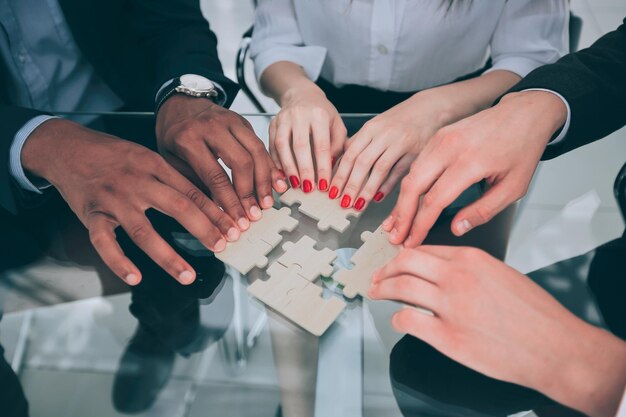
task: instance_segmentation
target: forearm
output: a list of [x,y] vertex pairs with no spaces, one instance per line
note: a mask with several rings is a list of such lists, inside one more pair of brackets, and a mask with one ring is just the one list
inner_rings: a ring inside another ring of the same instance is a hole
[[561,403],[593,417],[611,417],[615,415],[626,386],[626,342],[605,331],[578,320],[568,340],[561,339],[560,353],[557,359],[558,363],[556,367],[546,366],[546,373],[533,387]]
[[292,62],[286,61],[279,61],[269,66],[263,73],[260,79],[261,89],[276,101],[279,105],[283,106],[286,102],[303,93],[324,94],[322,90],[312,81],[308,78],[302,67]]
[[497,98],[521,80],[519,76],[509,71],[501,70],[496,70],[475,78],[425,90],[414,95],[410,100],[420,101],[426,100],[439,109],[440,121],[442,125],[450,124],[490,107]]

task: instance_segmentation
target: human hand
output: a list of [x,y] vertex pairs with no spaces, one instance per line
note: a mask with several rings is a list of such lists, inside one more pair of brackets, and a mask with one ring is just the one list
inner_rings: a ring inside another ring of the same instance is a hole
[[429,142],[412,165],[410,172],[403,180],[398,201],[391,214],[383,223],[383,229],[390,233],[390,242],[397,244],[404,242],[404,246],[415,247],[422,242],[444,208],[451,204],[464,190],[485,178],[491,188],[478,200],[461,210],[452,221],[452,232],[459,236],[478,226],[487,222],[510,204],[525,195],[534,172],[549,140],[566,121],[567,111],[563,101],[552,93],[540,91],[530,91],[506,95],[498,105],[439,130]]
[[434,91],[426,91],[417,94],[367,122],[346,144],[346,148],[331,182],[329,197],[334,198],[341,194],[341,206],[345,208],[352,206],[359,211],[364,210],[372,200],[379,202],[388,194],[409,169],[411,164],[431,137],[447,121],[446,98]]
[[404,249],[390,262],[374,273],[369,295],[374,300],[389,299],[425,308],[433,312],[433,317],[408,306],[393,315],[392,324],[397,331],[410,334],[424,341],[454,360],[490,377],[522,385],[542,392],[559,402],[593,416],[612,416],[617,408],[626,383],[626,344],[607,332],[584,322],[573,315],[530,279],[484,252],[474,248],[433,246],[422,246],[416,249]]
[[22,151],[22,162],[25,169],[33,175],[44,178],[57,188],[72,210],[88,230],[90,239],[94,247],[108,267],[129,285],[137,285],[141,279],[141,272],[124,254],[115,238],[115,228],[120,225],[140,248],[161,267],[181,283],[187,285],[195,280],[195,270],[174,251],[153,228],[145,215],[146,209],[153,208],[172,217],[208,248],[216,253],[222,251],[226,245],[225,235],[230,240],[238,240],[239,232],[234,221],[196,187],[167,163],[161,156],[140,145],[88,129],[70,121],[54,119],[43,123],[29,136]]
[[288,177],[292,187],[296,188],[302,185],[303,191],[308,193],[313,190],[316,178],[319,191],[327,191],[334,163],[341,153],[346,139],[346,128],[336,109],[326,98],[323,92],[315,84],[300,88],[291,88],[280,98],[281,110],[271,122],[269,127],[270,153],[276,165],[282,168]]
[[[260,208],[270,208],[273,204],[272,188],[279,192],[286,192],[287,186],[284,177],[273,163],[262,142],[255,134],[249,122],[239,115],[204,98],[195,98],[177,94],[166,100],[159,110],[156,123],[156,133],[159,150],[166,160],[200,187],[208,190],[213,200],[236,221],[241,230],[246,230],[249,226],[249,220],[258,220],[263,215]],[[232,171],[232,183],[217,159],[221,159]]]

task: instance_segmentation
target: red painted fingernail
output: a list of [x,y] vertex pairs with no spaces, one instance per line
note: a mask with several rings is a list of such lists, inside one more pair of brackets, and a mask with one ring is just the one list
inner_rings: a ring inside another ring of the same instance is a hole
[[289,179],[290,182],[292,187],[294,188],[298,188],[300,184],[299,179],[295,176],[290,176]]
[[326,191],[328,188],[328,184],[327,180],[323,179],[322,178],[319,182],[318,186],[321,191]]
[[286,178],[286,176],[285,172],[281,169],[279,170],[279,174],[280,174],[282,178]]
[[374,198],[374,201],[379,202],[384,198],[384,193],[383,193],[379,191],[375,194]]
[[312,187],[312,182],[309,180],[304,180],[303,183],[303,191],[306,193],[308,193],[312,191],[313,185]]
[[355,203],[354,208],[359,211],[361,211],[365,205],[365,201],[364,198],[358,198]]
[[335,199],[337,196],[339,191],[337,187],[335,186],[331,187],[331,188],[329,192],[329,198],[331,199]]
[[351,197],[348,195],[344,195],[341,201],[341,207],[344,208],[348,208],[350,205],[351,201]]

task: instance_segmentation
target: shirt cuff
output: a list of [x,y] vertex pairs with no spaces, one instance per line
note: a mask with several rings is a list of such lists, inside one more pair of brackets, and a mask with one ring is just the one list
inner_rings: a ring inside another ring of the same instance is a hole
[[45,115],[40,115],[29,120],[15,135],[10,148],[10,152],[9,169],[11,174],[21,188],[38,194],[42,194],[41,190],[48,188],[50,184],[42,180],[40,184],[36,185],[26,176],[21,161],[21,155],[22,149],[26,141],[32,132],[42,124],[49,120],[59,118],[55,116]]
[[[222,86],[220,84],[210,80],[213,84],[220,92],[220,93],[216,99],[216,104],[223,106],[228,100],[226,93]],[[167,81],[160,87],[155,96],[155,102],[157,105],[158,98],[163,90],[169,86],[175,79],[171,79]]]
[[626,417],[626,389],[623,394],[621,402],[617,412],[616,417]]
[[262,73],[271,65],[280,61],[287,61],[292,62],[302,67],[305,73],[310,80],[315,81],[319,78],[325,61],[327,52],[326,48],[317,46],[280,46],[265,50],[254,57],[254,62],[255,72],[258,80],[260,80]]
[[548,89],[536,88],[528,89],[522,91],[542,91],[554,94],[555,95],[562,100],[567,110],[567,117],[565,122],[558,135],[553,139],[549,142],[548,146],[557,144],[563,140],[566,136],[568,132],[570,126],[571,120],[571,110],[569,104],[565,98],[560,94],[554,91]]

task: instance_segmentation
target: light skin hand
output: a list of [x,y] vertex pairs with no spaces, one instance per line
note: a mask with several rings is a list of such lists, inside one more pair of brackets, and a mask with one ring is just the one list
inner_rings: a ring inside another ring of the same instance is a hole
[[88,230],[92,244],[108,267],[129,285],[137,285],[141,279],[141,272],[124,254],[115,238],[115,228],[121,226],[137,246],[167,272],[181,283],[187,285],[195,280],[195,272],[187,262],[176,253],[154,229],[145,215],[146,209],[153,208],[174,218],[210,250],[218,252],[226,247],[225,236],[231,236],[237,229],[233,220],[208,198],[200,190],[168,164],[161,156],[140,145],[88,129],[70,121],[54,119],[43,123],[29,136],[22,151],[22,164],[28,173],[45,179],[55,186],[73,211]]
[[332,173],[332,166],[341,153],[346,139],[346,128],[339,114],[333,105],[329,102],[321,89],[307,77],[302,68],[291,62],[282,61],[271,65],[263,73],[261,79],[261,87],[280,104],[281,110],[271,122],[269,130],[270,146],[270,153],[276,165],[283,169],[290,182],[292,187],[302,187],[303,191],[310,192],[317,186],[320,191],[327,191]]
[[485,179],[491,187],[480,199],[459,211],[452,221],[451,228],[455,235],[460,236],[472,229],[487,222],[509,205],[526,194],[530,181],[548,142],[555,132],[566,122],[567,110],[562,100],[552,93],[539,91],[530,91],[506,95],[498,105],[439,130],[426,146],[412,165],[409,174],[402,180],[399,198],[391,214],[383,223],[383,229],[390,233],[389,238],[392,243],[404,243],[408,247],[415,247],[423,241],[444,208],[453,202],[461,193],[472,185]]
[[372,200],[381,201],[407,172],[411,164],[438,129],[489,106],[495,99],[519,80],[517,75],[507,71],[497,70],[476,78],[422,91],[366,123],[358,133],[348,141],[345,153],[332,180],[331,191],[334,187],[344,196],[340,199],[342,207],[353,207],[362,211]]
[[540,391],[557,401],[591,416],[613,416],[617,410],[626,382],[626,343],[607,332],[586,323],[574,316],[532,280],[482,251],[474,248],[434,246],[422,246],[416,249],[405,249],[394,259],[374,273],[369,295],[376,300],[392,300],[429,309],[435,316],[426,315],[409,306],[397,312],[392,319],[392,325],[397,331],[410,334],[428,343],[448,357],[490,377],[525,386]]
[[[204,98],[194,98],[177,94],[168,99],[161,107],[157,116],[156,133],[159,150],[166,160],[201,188],[210,192],[211,198],[235,220],[240,230],[247,230],[250,220],[254,221],[260,219],[262,215],[261,210],[273,206],[272,188],[279,192],[286,192],[287,186],[284,177],[273,163],[262,142],[255,134],[249,122],[239,115]],[[220,158],[232,171],[233,183],[229,178],[219,162]]]

